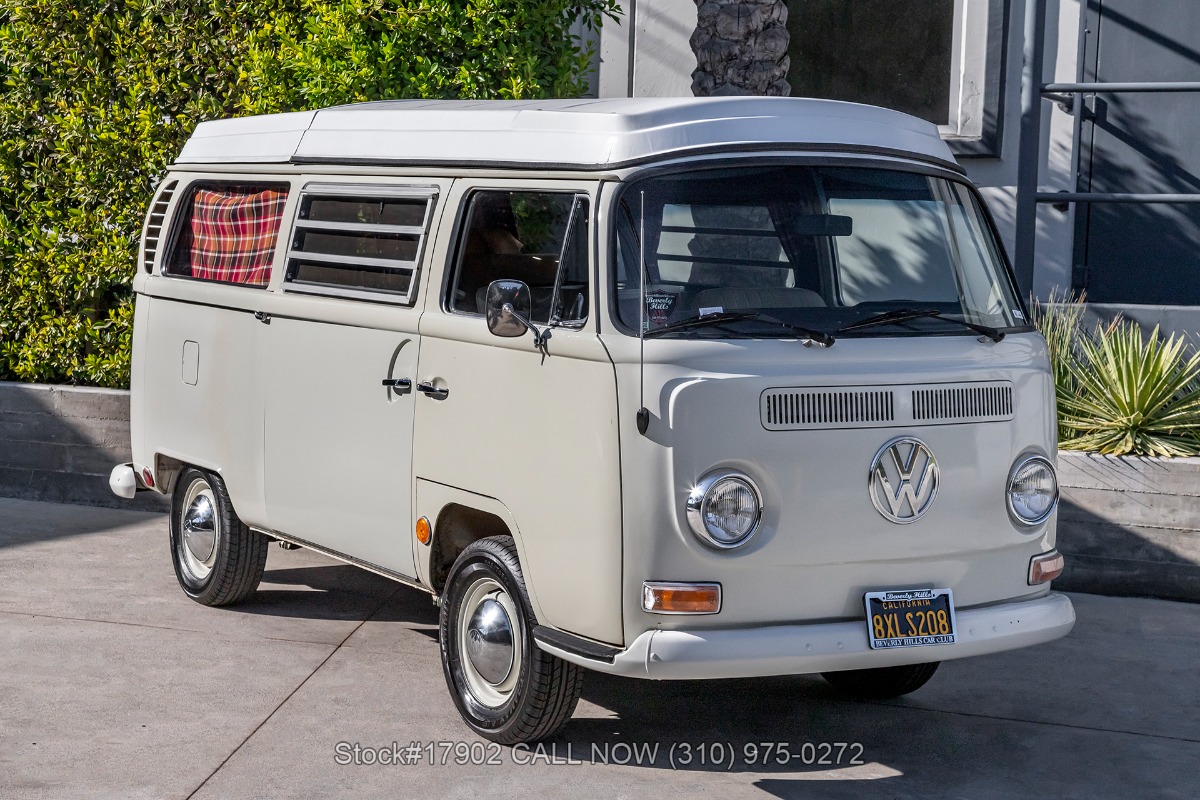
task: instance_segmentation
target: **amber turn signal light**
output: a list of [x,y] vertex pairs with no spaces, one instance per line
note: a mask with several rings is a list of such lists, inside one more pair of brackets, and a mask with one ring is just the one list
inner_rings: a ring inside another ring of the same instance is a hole
[[643,582],[643,610],[651,613],[674,614],[714,614],[719,612],[721,607],[721,585],[716,583]]
[[418,519],[415,528],[415,534],[418,541],[422,544],[427,545],[431,539],[431,527],[427,517],[422,517]]
[[1045,584],[1060,576],[1065,566],[1065,559],[1063,555],[1055,550],[1035,556],[1031,559],[1028,578],[1028,582],[1030,586]]

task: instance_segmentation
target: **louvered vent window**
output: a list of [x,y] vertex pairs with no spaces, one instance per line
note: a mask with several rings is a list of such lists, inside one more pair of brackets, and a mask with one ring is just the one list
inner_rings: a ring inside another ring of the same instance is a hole
[[152,272],[155,259],[159,248],[162,235],[162,230],[167,209],[177,185],[177,181],[170,181],[160,193],[149,211],[143,246],[143,264],[146,272]]
[[417,188],[400,192],[381,192],[379,187],[309,186],[301,198],[294,227],[285,281],[289,291],[340,296],[407,304],[413,301],[421,257],[435,197],[430,190]]

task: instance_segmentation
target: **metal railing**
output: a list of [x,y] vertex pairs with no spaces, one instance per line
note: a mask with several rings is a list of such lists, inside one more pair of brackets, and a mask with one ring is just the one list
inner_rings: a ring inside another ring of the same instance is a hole
[[1022,290],[1028,293],[1032,287],[1036,241],[1037,203],[1123,204],[1200,204],[1200,194],[1180,193],[1059,192],[1039,191],[1041,113],[1042,101],[1055,102],[1074,117],[1072,140],[1072,174],[1078,182],[1083,103],[1076,100],[1082,94],[1200,92],[1200,81],[1132,82],[1086,82],[1082,81],[1087,30],[1085,13],[1081,12],[1077,57],[1077,81],[1070,83],[1041,83],[1045,46],[1045,0],[1028,0],[1025,24],[1024,66],[1022,76],[1022,99],[1016,205],[1015,271]]

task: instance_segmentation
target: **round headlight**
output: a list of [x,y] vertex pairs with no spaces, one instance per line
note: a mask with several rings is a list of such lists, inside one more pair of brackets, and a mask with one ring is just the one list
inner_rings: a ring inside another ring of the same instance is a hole
[[701,542],[709,546],[723,549],[735,547],[745,543],[757,529],[761,516],[762,507],[761,496],[757,488],[749,478],[742,474],[730,471],[722,471],[709,474],[699,481],[687,500],[686,508],[689,525]]
[[1010,511],[1016,520],[1027,525],[1036,525],[1046,520],[1054,510],[1058,497],[1058,489],[1054,469],[1048,460],[1039,456],[1030,456],[1018,461],[1012,471],[1008,489],[1008,503]]

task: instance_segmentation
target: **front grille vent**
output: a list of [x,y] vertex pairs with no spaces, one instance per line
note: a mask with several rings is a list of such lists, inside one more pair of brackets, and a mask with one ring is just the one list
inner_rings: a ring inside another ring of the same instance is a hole
[[143,265],[146,272],[152,272],[157,251],[160,245],[162,230],[167,209],[178,181],[172,181],[167,184],[154,203],[149,213],[143,249]]
[[760,420],[765,429],[775,431],[862,428],[888,428],[1006,421],[1014,417],[1014,386],[1008,381],[959,383],[848,387],[786,387],[765,389],[760,396]]
[[892,390],[812,390],[777,389],[764,392],[762,399],[763,425],[770,430],[790,430],[832,427],[870,427],[893,422],[895,418],[895,398]]
[[1011,384],[1006,382],[984,384],[962,385],[949,387],[916,389],[912,391],[913,420],[917,422],[943,422],[999,420],[1011,418],[1013,414],[1013,392]]

